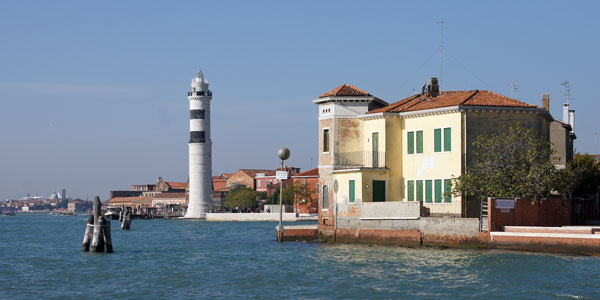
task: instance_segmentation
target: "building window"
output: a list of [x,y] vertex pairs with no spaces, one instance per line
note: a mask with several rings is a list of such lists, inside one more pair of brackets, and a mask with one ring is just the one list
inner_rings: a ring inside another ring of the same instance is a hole
[[444,194],[444,202],[447,203],[451,203],[452,201],[452,197],[451,193],[452,189],[452,183],[450,179],[445,179],[447,180],[444,180],[445,193]]
[[442,201],[442,181],[441,179],[437,179],[436,181],[435,179],[435,203],[441,203]]
[[434,129],[434,152],[442,152],[442,139],[443,141],[443,152],[447,152],[451,151],[451,128],[443,128],[443,138],[442,137],[442,128],[437,128],[439,129]]
[[441,129],[437,128],[439,129],[434,129],[434,152],[441,152],[442,146],[441,148],[442,138],[442,134]]
[[418,154],[423,153],[423,131],[416,131],[416,153]]
[[422,202],[423,202],[423,180],[417,180],[416,183],[416,195],[417,201]]
[[189,143],[204,143],[206,142],[205,137],[205,131],[191,131],[190,134],[190,138]]
[[323,129],[323,152],[329,152],[329,129]]
[[329,186],[325,185],[323,187],[323,196],[322,194],[323,200],[323,209],[328,209],[329,205],[329,198],[328,187]]
[[425,183],[425,202],[428,203],[432,203],[432,180],[426,180]]
[[261,180],[257,180],[257,187],[261,187]]
[[413,180],[409,180],[407,183],[407,200],[410,201],[414,201],[414,182]]
[[201,109],[193,109],[195,110],[190,110],[190,119],[204,119],[205,117],[205,110]]
[[448,152],[451,151],[451,128],[444,128],[444,151]]
[[413,133],[412,131],[407,133],[407,144],[408,154],[414,154],[414,131]]
[[354,203],[355,201],[355,180],[350,180],[349,183],[349,203]]
[[[409,154],[413,154],[415,153],[419,154],[423,153],[423,132],[424,131],[421,130],[417,131],[411,131],[407,133],[407,153]],[[416,136],[416,142],[415,139],[415,134]]]

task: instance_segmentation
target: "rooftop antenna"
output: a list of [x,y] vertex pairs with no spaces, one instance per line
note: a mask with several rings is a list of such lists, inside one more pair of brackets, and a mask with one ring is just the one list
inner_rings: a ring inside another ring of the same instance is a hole
[[443,79],[442,72],[442,67],[443,57],[442,53],[443,49],[443,38],[442,40],[443,34],[443,24],[447,23],[446,22],[442,20],[439,21],[435,23],[440,25],[440,75],[439,86],[440,92],[442,89],[442,77]]
[[600,154],[600,151],[598,147],[598,132],[596,132],[594,133],[595,137],[595,145],[596,154]]
[[517,99],[515,95],[518,93],[518,85],[517,85],[513,83],[509,84],[507,84],[511,89],[511,98],[516,99]]
[[560,85],[565,86],[566,92],[567,105],[568,104],[570,104],[571,97],[570,94],[570,82],[567,80],[566,80]]

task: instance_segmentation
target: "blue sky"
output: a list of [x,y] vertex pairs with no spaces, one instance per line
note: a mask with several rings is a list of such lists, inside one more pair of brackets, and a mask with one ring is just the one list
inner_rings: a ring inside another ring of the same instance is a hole
[[558,119],[564,97],[563,80],[570,80],[576,119],[576,149],[581,152],[598,152],[594,133],[600,132],[597,117],[600,106],[597,94],[600,45],[596,12],[600,5],[595,1],[250,1],[1,1],[0,6],[0,136],[0,199],[21,197],[27,193],[49,194],[66,187],[70,196],[107,198],[109,190],[126,189],[132,184],[154,183],[159,175],[170,181],[187,180],[188,103],[186,96],[190,81],[200,67],[212,85],[213,173],[232,172],[240,168],[277,168],[276,149],[287,145],[293,153],[288,163],[307,170],[317,165],[317,108],[310,100],[343,83],[351,83],[391,103],[412,94],[427,78],[439,75],[439,26],[436,21],[445,19],[444,36],[445,52],[443,90],[485,89],[511,96],[510,84],[518,84],[517,99],[540,106],[542,93],[550,93],[551,113]]

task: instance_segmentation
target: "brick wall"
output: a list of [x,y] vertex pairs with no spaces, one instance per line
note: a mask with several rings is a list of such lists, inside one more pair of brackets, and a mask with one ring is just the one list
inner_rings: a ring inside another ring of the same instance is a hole
[[489,208],[488,219],[489,231],[502,231],[504,226],[563,226],[572,224],[572,210],[573,208],[572,201],[561,199],[548,199],[535,202],[525,199],[519,199],[515,200],[515,208],[511,209],[507,212],[502,212],[500,208],[496,208],[496,200],[491,197],[488,201],[488,210]]

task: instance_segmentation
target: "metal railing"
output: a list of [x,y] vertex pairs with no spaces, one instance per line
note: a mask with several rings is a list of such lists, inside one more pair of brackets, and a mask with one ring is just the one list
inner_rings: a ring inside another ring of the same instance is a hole
[[338,153],[335,157],[335,168],[341,169],[348,168],[356,168],[360,167],[375,168],[385,168],[386,165],[385,152],[359,151],[354,152],[348,152]]

